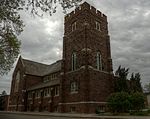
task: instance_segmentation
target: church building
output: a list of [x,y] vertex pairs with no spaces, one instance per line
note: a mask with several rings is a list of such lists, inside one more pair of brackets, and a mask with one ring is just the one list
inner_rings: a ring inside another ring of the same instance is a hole
[[9,106],[9,111],[43,111],[65,113],[95,113],[96,108],[102,111],[107,111],[107,99],[110,94],[115,91],[113,89],[114,76],[113,72],[111,55],[110,42],[110,38],[108,32],[108,27],[107,16],[102,13],[92,6],[85,2],[80,6],[70,13],[65,16],[64,28],[63,47],[63,55],[62,59],[50,65],[40,63],[28,60],[21,57],[19,58],[12,77],[11,91],[10,95]]

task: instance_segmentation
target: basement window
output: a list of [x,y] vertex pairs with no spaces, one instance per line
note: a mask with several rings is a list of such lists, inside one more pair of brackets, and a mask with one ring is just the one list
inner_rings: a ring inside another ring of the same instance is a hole
[[70,107],[70,111],[73,113],[76,112],[76,108],[74,107]]
[[55,106],[54,108],[54,112],[58,112],[58,106]]

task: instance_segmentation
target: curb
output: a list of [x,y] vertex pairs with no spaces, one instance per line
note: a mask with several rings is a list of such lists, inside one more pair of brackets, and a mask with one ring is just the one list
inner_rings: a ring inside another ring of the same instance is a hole
[[45,116],[58,117],[73,118],[80,118],[84,119],[82,118],[91,119],[150,119],[150,116],[99,116],[92,114],[94,115],[90,114],[75,114],[61,113],[47,113],[41,112],[41,113],[39,112],[35,113],[37,112],[30,113],[32,112],[12,112],[0,111],[0,115],[1,113],[6,114],[12,114],[25,115],[40,116]]

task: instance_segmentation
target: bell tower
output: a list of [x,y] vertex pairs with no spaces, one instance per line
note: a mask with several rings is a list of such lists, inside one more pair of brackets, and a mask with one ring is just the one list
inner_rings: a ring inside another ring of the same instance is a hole
[[63,65],[62,72],[63,70],[62,83],[62,87],[61,85],[62,93],[61,104],[63,112],[69,112],[71,111],[87,113],[95,111],[95,107],[96,108],[100,106],[105,106],[107,98],[112,91],[112,83],[113,75],[112,70],[112,63],[110,47],[110,39],[108,33],[108,26],[107,17],[95,8],[91,6],[86,2],[82,4],[72,12],[65,16],[65,21],[63,45]]
[[[81,55],[83,52],[90,51],[91,55],[90,59],[85,59],[91,64],[88,64],[94,68],[100,69],[107,72],[112,72],[112,65],[110,47],[110,39],[108,33],[108,26],[107,17],[99,11],[85,2],[81,6],[77,8],[65,17],[65,26],[63,54],[63,59],[67,60],[68,62],[67,61],[66,71],[71,71],[72,67],[71,69],[72,64],[70,59],[71,59],[72,52],[73,53],[77,53],[76,60],[77,60],[76,64],[76,68],[80,68],[83,64],[84,63],[83,59],[84,59],[82,55]],[[98,54],[99,52],[101,62],[100,60],[99,64],[100,65],[98,68],[98,61],[95,60],[98,60]]]

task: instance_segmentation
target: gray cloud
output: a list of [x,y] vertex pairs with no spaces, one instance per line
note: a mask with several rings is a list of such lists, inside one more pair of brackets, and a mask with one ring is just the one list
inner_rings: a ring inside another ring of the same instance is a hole
[[[149,23],[150,15],[150,1],[146,0],[91,0],[85,0],[94,6],[99,10],[108,16],[109,32],[111,40],[111,47],[114,70],[116,70],[119,65],[130,68],[130,72],[140,72],[142,77],[142,82],[143,86],[146,82],[150,82],[150,47],[149,43],[150,33],[150,21]],[[46,15],[42,18],[33,18],[26,13],[22,13],[22,16],[26,25],[25,29],[19,38],[22,41],[21,54],[24,58],[27,58],[32,60],[50,64],[51,63],[59,59],[61,59],[63,34],[63,23],[64,25],[63,18],[64,16],[60,8],[59,8],[58,12],[51,17]],[[8,83],[4,83],[0,84],[0,88],[2,85],[6,85],[5,89],[9,90],[11,78],[7,78],[11,76],[11,72],[10,75],[2,79],[1,82],[6,82]],[[5,78],[9,80],[7,82]]]
[[58,17],[58,14],[61,14],[61,16],[64,15],[60,12],[57,12],[59,13],[53,15],[52,17],[48,16],[41,18],[35,17],[37,18],[32,18],[27,14],[24,15],[24,12],[23,15],[24,21],[26,25],[25,29],[21,36],[20,35],[20,39],[22,39],[22,43],[21,54],[24,56],[22,57],[28,58],[32,60],[41,62],[46,63],[51,63],[59,59],[61,59],[61,53],[60,55],[62,49],[63,29],[63,16],[60,20]]

